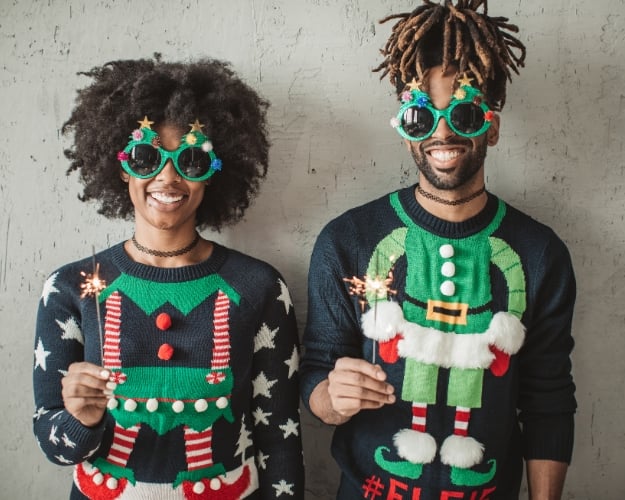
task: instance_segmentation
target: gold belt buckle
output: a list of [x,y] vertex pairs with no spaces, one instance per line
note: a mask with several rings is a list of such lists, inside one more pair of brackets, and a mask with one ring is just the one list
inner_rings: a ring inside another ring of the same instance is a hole
[[468,304],[464,303],[453,303],[435,300],[428,300],[428,303],[426,319],[429,320],[442,322],[450,324],[461,325],[467,325],[467,320]]

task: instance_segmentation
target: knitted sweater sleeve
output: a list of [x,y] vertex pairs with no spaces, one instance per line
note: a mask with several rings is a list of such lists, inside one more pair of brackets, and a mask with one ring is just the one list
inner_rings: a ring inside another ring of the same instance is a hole
[[523,427],[524,455],[526,459],[541,459],[570,462],[573,444],[573,417],[576,408],[575,387],[572,377],[570,356],[574,343],[571,333],[573,312],[576,293],[576,284],[570,257],[565,245],[554,235],[530,268],[528,292],[532,306],[528,319],[526,342],[520,354],[520,374],[519,417]]
[[315,387],[326,378],[338,359],[342,357],[362,358],[362,340],[359,319],[353,304],[354,298],[350,296],[343,278],[351,278],[356,272],[356,265],[352,263],[354,254],[359,254],[361,249],[348,249],[343,246],[344,242],[358,241],[350,233],[353,228],[353,224],[339,224],[331,223],[322,230],[315,244],[311,258],[308,279],[308,317],[303,339],[304,354],[302,359],[301,390],[303,402],[310,411],[309,398]]
[[253,420],[251,424],[256,456],[256,463],[259,474],[260,497],[269,499],[284,495],[300,498],[304,498],[304,474],[299,411],[299,343],[296,320],[288,289],[282,278],[278,277],[267,292],[260,326],[255,334],[252,373],[253,394],[252,409]]
[[82,314],[79,293],[79,282],[73,283],[70,272],[59,271],[51,275],[45,283],[39,305],[36,325],[33,378],[36,410],[33,419],[34,431],[40,447],[48,459],[59,465],[68,465],[82,462],[98,448],[104,429],[103,424],[92,428],[87,428],[65,410],[61,392],[61,380],[71,363],[84,360],[84,338],[81,319]]

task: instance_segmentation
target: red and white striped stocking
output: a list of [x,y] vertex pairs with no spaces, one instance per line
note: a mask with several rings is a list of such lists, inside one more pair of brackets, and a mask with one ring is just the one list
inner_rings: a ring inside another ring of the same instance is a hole
[[212,427],[198,432],[186,426],[184,428],[185,449],[188,471],[192,471],[213,466],[212,445]]
[[465,437],[469,436],[468,435],[468,428],[470,417],[471,412],[470,408],[456,407],[456,411],[454,423],[454,435]]
[[113,441],[106,460],[111,463],[124,468],[126,467],[129,458],[134,448],[135,442],[141,425],[136,425],[125,429],[116,423],[115,429],[114,430]]
[[411,429],[421,432],[426,432],[426,425],[427,407],[427,403],[422,403],[412,402],[412,422]]

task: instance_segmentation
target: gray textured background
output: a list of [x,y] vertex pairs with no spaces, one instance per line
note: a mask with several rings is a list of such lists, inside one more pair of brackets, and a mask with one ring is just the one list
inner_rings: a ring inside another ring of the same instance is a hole
[[[0,430],[0,499],[67,499],[69,472],[44,461],[31,432],[32,401],[31,378],[35,312],[44,279],[55,267],[131,236],[131,223],[101,219],[94,206],[79,203],[76,176],[66,177],[62,151],[67,142],[58,132],[74,102],[75,90],[88,82],[76,73],[112,59],[146,57],[158,50],[167,61],[209,56],[230,60],[235,70],[272,102],[269,119],[272,143],[270,172],[260,195],[241,224],[218,235],[204,235],[273,263],[282,271],[289,283],[301,324],[306,316],[306,276],[310,249],[321,226],[343,210],[415,181],[415,167],[400,140],[387,123],[398,107],[388,84],[370,72],[391,28],[375,22],[390,12],[408,10],[416,4],[406,0],[181,0],[177,2],[134,0],[0,0],[0,318],[0,397],[4,402]],[[527,68],[513,81],[503,116],[500,142],[487,159],[487,187],[523,211],[552,226],[569,246],[577,272],[580,295],[573,329],[577,343],[574,359],[579,404],[574,461],[567,482],[565,499],[622,500],[625,496],[625,390],[624,294],[625,290],[625,188],[623,176],[625,165],[625,4],[623,0],[493,0],[489,13],[510,16],[522,29],[521,38],[528,48]],[[330,499],[336,487],[337,470],[329,454],[329,432],[305,415],[303,428],[308,470],[308,499]]]

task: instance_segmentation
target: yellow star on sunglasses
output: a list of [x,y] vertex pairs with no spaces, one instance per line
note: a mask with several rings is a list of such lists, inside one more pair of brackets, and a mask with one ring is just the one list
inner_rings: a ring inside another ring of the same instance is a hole
[[190,133],[191,132],[202,132],[202,128],[204,125],[205,124],[201,124],[197,118],[194,123],[188,125],[191,127]]
[[151,129],[151,125],[155,122],[149,120],[147,117],[148,116],[144,116],[143,120],[137,122],[140,124],[140,128],[144,128]]
[[421,82],[417,81],[416,78],[413,78],[412,81],[407,84],[407,88],[408,87],[410,91],[415,90],[422,91],[421,86]]
[[472,86],[473,78],[468,77],[466,73],[464,73],[462,77],[458,79],[458,82],[461,87],[466,86]]

